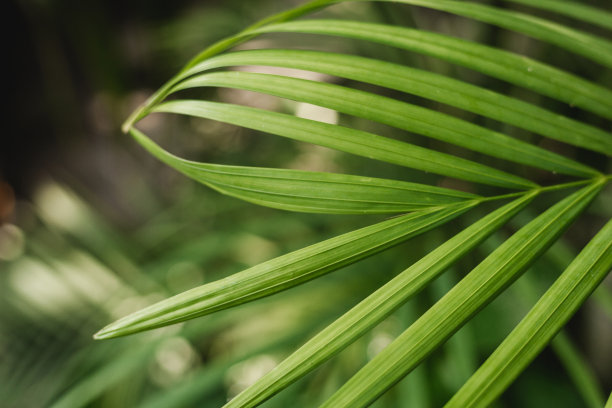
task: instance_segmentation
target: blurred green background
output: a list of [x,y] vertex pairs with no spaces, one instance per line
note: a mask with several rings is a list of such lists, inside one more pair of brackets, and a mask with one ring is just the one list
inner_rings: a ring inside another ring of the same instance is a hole
[[[170,295],[219,278],[287,252],[376,221],[382,217],[331,216],[290,213],[253,206],[219,194],[189,180],[151,158],[118,128],[127,115],[200,49],[268,15],[301,3],[297,1],[117,1],[5,0],[3,18],[9,23],[6,85],[9,90],[7,123],[0,152],[0,407],[218,407],[272,367],[313,334],[470,221],[470,216],[357,264],[288,292],[191,322],[122,339],[94,342],[91,335],[109,322]],[[431,407],[443,405],[505,336],[581,247],[612,213],[609,187],[579,224],[522,278],[421,366],[376,403],[380,407]],[[415,180],[469,191],[475,186],[399,168],[216,123],[153,116],[139,125],[172,152],[188,158],[221,163],[278,166]],[[498,234],[361,340],[266,404],[271,407],[316,406],[449,289],[495,245],[535,212]],[[500,46],[532,56],[610,86],[612,75],[574,56],[515,34],[440,13],[377,4],[337,5],[321,15],[416,26]],[[299,35],[267,37],[248,43],[247,47],[295,47],[362,54],[448,74],[516,96],[609,129],[609,124],[531,93],[439,61],[368,44]],[[547,349],[497,402],[500,407],[579,407],[585,404],[563,362]],[[612,319],[600,305],[611,300],[601,291],[599,304],[589,301],[569,324],[567,337],[592,369],[593,378],[607,393],[612,387]],[[312,107],[244,92],[209,90],[198,95],[335,121],[496,165],[496,161],[376,124]],[[539,144],[540,140],[523,131],[414,97],[386,92],[391,96],[437,109]],[[546,147],[579,159],[605,172],[612,170],[603,156],[549,142]],[[557,176],[521,169],[524,175],[544,184],[559,181]],[[539,202],[542,209],[555,198],[547,197]],[[608,1],[589,2],[610,9]],[[490,187],[475,191],[490,195]],[[317,75],[318,80],[341,81]]]

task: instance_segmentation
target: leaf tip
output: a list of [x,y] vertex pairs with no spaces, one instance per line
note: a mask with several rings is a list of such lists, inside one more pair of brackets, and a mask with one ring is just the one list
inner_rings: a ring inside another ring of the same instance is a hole
[[107,328],[103,328],[94,334],[92,337],[95,340],[102,340],[107,339],[112,337],[108,331]]
[[126,121],[127,122],[123,123],[121,129],[124,134],[128,134],[130,130],[131,125],[130,123]]
[[109,339],[122,336],[123,335],[117,326],[116,322],[108,325],[104,327],[97,332],[92,336],[94,340],[102,340]]

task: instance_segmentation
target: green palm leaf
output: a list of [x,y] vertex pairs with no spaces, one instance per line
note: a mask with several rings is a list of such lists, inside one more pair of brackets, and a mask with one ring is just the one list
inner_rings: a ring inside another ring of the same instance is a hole
[[252,407],[262,402],[327,360],[344,348],[369,329],[376,325],[451,265],[481,242],[532,200],[535,194],[531,193],[499,209],[486,216],[440,246],[386,284],[322,331],[304,345],[263,378],[228,403],[226,407]]
[[[377,95],[329,84],[279,76],[240,72],[221,72],[196,76],[177,85],[176,89],[184,89],[205,86],[230,87],[259,92],[318,105],[424,135],[496,157],[560,173],[586,177],[598,174],[595,170],[545,150],[498,133],[440,113]],[[612,139],[607,136],[606,141]]]
[[612,222],[608,222],[573,261],[558,279],[540,299],[527,315],[497,349],[461,389],[454,396],[448,403],[448,407],[464,407],[487,406],[493,401],[551,340],[606,276],[612,266]]
[[271,260],[221,280],[187,291],[128,316],[106,327],[96,334],[96,338],[111,338],[180,322],[234,306],[284,290],[350,264],[424,232],[451,220],[474,206],[478,202],[468,202],[450,205],[446,207],[423,210],[385,221],[329,239]]
[[603,10],[583,4],[569,1],[547,0],[540,0],[536,2],[533,2],[529,0],[509,0],[509,1],[554,12],[609,29],[612,29],[612,14]]
[[417,366],[425,357],[446,340],[480,309],[489,302],[522,273],[540,254],[544,252],[587,206],[603,186],[603,181],[599,181],[575,193],[556,204],[517,232],[494,251],[460,282],[393,342],[357,373],[323,405],[329,407],[357,407],[366,406]]
[[162,149],[136,128],[129,131],[139,143],[160,160],[186,175],[223,193],[258,204],[286,210],[309,212],[349,214],[386,213],[406,212],[429,207],[441,206],[465,200],[479,198],[476,195],[427,185],[391,180],[330,173],[323,173],[292,170],[220,165],[188,161],[175,156]]
[[[596,81],[579,76],[576,70],[556,66],[494,47],[420,29],[338,19],[293,20],[344,0],[316,0],[270,17],[204,49],[132,114],[122,127],[148,152],[177,171],[224,194],[253,203],[283,210],[333,214],[389,214],[410,212],[300,249],[163,300],[112,323],[96,334],[99,339],[119,337],[192,319],[274,294],[339,269],[448,222],[473,208],[480,218],[389,281],[312,338],[272,370],[228,403],[232,407],[250,407],[260,404],[327,361],[385,319],[504,224],[541,194],[581,186],[580,190],[555,203],[505,241],[404,332],[335,392],[323,406],[350,407],[369,405],[420,364],[540,257],[596,198],[611,176],[602,174],[604,156],[611,156],[612,91],[605,86],[606,78]],[[457,185],[459,180],[475,183],[465,190],[478,191],[478,195],[425,184],[421,178],[400,181],[402,168],[390,178],[196,162],[170,154],[134,126],[151,113],[176,114],[222,122],[299,141],[324,146],[364,158],[444,176],[439,185]],[[449,406],[487,405],[494,401],[552,338],[605,277],[611,265],[612,224],[608,223],[575,259],[534,308],[449,402]],[[494,6],[451,0],[397,0],[388,2],[433,9],[512,30],[589,59],[605,67],[612,67],[612,41],[550,20]],[[458,69],[455,78],[374,58],[321,51],[273,48],[227,52],[230,48],[265,34],[271,42],[286,32],[368,42],[441,59],[503,81],[497,92],[484,86]],[[174,99],[176,93],[195,93],[201,87],[233,88],[316,105],[343,113],[341,124],[331,124],[225,101]],[[577,3],[544,0],[535,4],[522,0],[511,1],[612,29],[611,14]],[[289,68],[328,74],[349,80],[341,85],[276,74],[218,70],[246,66]],[[403,102],[399,91],[463,110],[452,114],[436,111],[438,105]],[[515,200],[487,215],[475,207],[487,202],[511,198]],[[376,124],[390,133],[385,136],[353,127],[361,118]],[[426,136],[427,148],[401,141],[404,130]],[[463,156],[439,151],[437,141],[467,149]],[[559,353],[570,360],[575,354],[560,340]],[[490,186],[521,190],[492,196]],[[537,94],[529,103],[518,96],[526,89]],[[196,383],[175,394],[193,396]],[[527,132],[524,140],[513,136],[515,127]],[[567,183],[559,174],[582,178]],[[366,90],[353,89],[351,81],[358,81]],[[592,383],[583,389],[594,399]],[[568,363],[569,370],[578,373],[582,368]],[[500,169],[489,160],[489,156],[500,160]],[[592,164],[579,159],[596,157]],[[483,117],[465,116],[466,111]],[[546,176],[532,170],[547,170]],[[510,85],[513,92],[500,91]]]
[[529,58],[501,50],[455,38],[419,30],[368,23],[336,20],[308,20],[302,21],[274,24],[252,31],[253,34],[290,32],[338,36],[379,43],[428,55],[470,68],[567,103],[571,106],[579,107],[608,118],[612,118],[612,91],[576,76]]
[[534,183],[522,178],[478,163],[358,130],[250,107],[206,101],[188,100],[177,100],[162,104],[155,108],[156,112],[174,113],[210,119],[241,126],[323,146],[366,157],[434,173],[501,187],[523,189],[535,187]]
[[612,67],[612,43],[608,40],[576,30],[547,20],[517,12],[504,10],[481,4],[448,0],[393,0],[402,3],[426,7],[467,17],[526,34],[530,36],[553,44],[596,61],[608,67]]
[[[593,150],[609,155],[612,150],[612,138],[610,134],[598,128],[571,119],[511,97],[441,75],[405,66],[358,56],[302,50],[270,50],[263,49],[236,52],[224,54],[208,59],[193,67],[184,74],[185,78],[203,71],[221,67],[245,65],[255,65],[292,68],[319,72],[377,85],[417,95],[463,109],[531,131],[556,140]],[[201,81],[191,78],[176,85],[175,89],[183,89]],[[461,145],[470,149],[470,139],[460,138]],[[240,82],[238,86],[246,87],[252,84]],[[203,80],[201,86],[206,84],[208,80]],[[477,151],[487,152],[472,146]],[[340,109],[347,109],[343,104]],[[435,132],[431,137],[437,137]]]

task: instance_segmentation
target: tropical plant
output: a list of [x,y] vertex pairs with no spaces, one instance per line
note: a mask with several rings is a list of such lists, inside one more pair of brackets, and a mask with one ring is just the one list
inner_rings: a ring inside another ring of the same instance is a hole
[[[110,324],[95,335],[97,339],[113,338],[182,322],[281,292],[353,263],[470,213],[478,213],[470,224],[408,267],[298,348],[282,362],[226,404],[230,407],[251,407],[260,404],[309,373],[383,321],[435,279],[504,227],[514,216],[528,208],[540,212],[501,243],[391,343],[367,363],[322,405],[332,407],[368,406],[415,368],[518,278],[545,253],[602,192],[612,176],[607,173],[612,146],[609,121],[612,117],[612,94],[601,71],[612,68],[612,42],[600,35],[588,33],[567,23],[594,25],[607,35],[612,29],[612,14],[582,4],[556,0],[512,1],[529,7],[534,14],[483,4],[450,0],[396,0],[391,2],[421,7],[482,22],[477,28],[493,33],[492,25],[536,39],[539,45],[555,51],[552,64],[516,52],[423,29],[343,19],[297,19],[341,2],[361,5],[362,1],[316,0],[264,20],[203,50],[131,115],[122,128],[155,157],[180,172],[220,192],[250,202],[282,210],[330,214],[402,214],[311,245],[161,301]],[[185,160],[163,149],[135,126],[139,121],[155,113],[170,113],[212,120],[318,145],[370,159],[425,173],[393,173],[409,180],[291,169],[225,165]],[[603,280],[612,266],[612,224],[609,220],[592,238],[499,346],[447,403],[447,407],[488,406],[502,393],[554,337]],[[364,130],[249,106],[199,99],[175,99],[175,95],[209,87],[226,88],[250,91],[326,108],[362,120]],[[396,61],[317,50],[264,48],[227,51],[259,37],[285,34],[317,35],[378,44],[385,50],[410,51],[392,54]],[[233,68],[248,66],[286,68],[328,75],[341,84]],[[585,376],[584,396],[593,407],[603,403],[603,396]],[[555,338],[555,349],[565,357],[572,353],[563,337]],[[571,58],[579,62],[575,73],[564,70],[561,63]],[[433,174],[441,176],[445,187],[435,185]],[[392,128],[401,130],[399,140],[381,134],[396,135]],[[507,202],[493,210],[484,210],[500,202]],[[590,166],[576,158],[590,159]],[[439,142],[426,142],[420,135]]]

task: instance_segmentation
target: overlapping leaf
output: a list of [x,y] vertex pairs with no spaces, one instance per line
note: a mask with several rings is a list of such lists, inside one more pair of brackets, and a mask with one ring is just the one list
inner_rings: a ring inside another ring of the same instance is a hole
[[[336,85],[280,76],[242,72],[221,72],[197,76],[179,84],[176,89],[182,89],[203,86],[215,86],[236,88],[259,92],[322,106],[342,112],[424,135],[496,157],[519,163],[560,173],[586,177],[592,176],[599,172],[572,160],[502,134],[441,113],[385,97]],[[602,139],[612,150],[612,135],[603,133],[607,137]]]
[[182,159],[165,151],[134,127],[130,132],[139,143],[160,160],[186,175],[223,193],[258,204],[286,210],[322,213],[358,214],[407,212],[427,207],[441,206],[460,201],[477,198],[477,195],[426,185],[385,179],[330,173],[324,173],[282,169],[221,165],[195,162]]
[[447,407],[482,407],[489,406],[548,343],[608,274],[612,265],[612,221],[610,221],[591,241],[572,262],[558,279],[540,299],[527,315],[479,369],[448,403]]
[[581,78],[524,56],[521,56],[491,47],[435,33],[420,30],[369,23],[338,20],[308,20],[274,24],[257,29],[252,33],[292,32],[338,36],[379,43],[428,55],[470,68],[532,90],[547,96],[590,111],[607,118],[612,118],[612,92],[607,89]]
[[330,407],[361,407],[369,404],[413,369],[430,353],[445,341],[480,309],[489,302],[524,271],[542,252],[546,250],[586,207],[602,187],[605,180],[601,180],[573,194],[556,204],[524,227],[502,244],[393,342],[365,366],[337,391],[323,406]]
[[536,187],[536,184],[520,177],[477,163],[465,159],[416,146],[355,129],[320,122],[256,108],[208,101],[188,100],[177,100],[162,104],[155,108],[156,112],[176,113],[215,120],[323,146],[366,157],[447,176],[501,187],[523,189]]
[[492,24],[515,31],[526,34],[530,36],[556,45],[600,63],[608,67],[612,67],[612,43],[605,39],[547,20],[530,15],[466,1],[442,0],[391,0],[396,2],[425,7],[448,12]]
[[[413,94],[450,105],[526,129],[550,138],[607,154],[612,154],[612,135],[596,127],[559,115],[535,105],[461,81],[441,75],[401,65],[358,56],[302,50],[269,50],[264,49],[234,52],[220,55],[204,61],[184,73],[185,77],[208,70],[221,67],[247,65],[255,65],[292,68],[319,72],[377,85]],[[490,151],[477,149],[479,145],[469,144],[471,137],[459,139],[464,140],[462,146],[490,154]],[[183,89],[194,83],[192,78],[177,85],[174,89]],[[532,144],[529,149],[536,149]],[[207,81],[201,81],[203,86]],[[241,86],[251,86],[247,83]]]
[[269,373],[228,403],[225,407],[253,407],[267,399],[321,364],[347,346],[362,334],[376,325],[412,296],[419,292],[423,287],[501,226],[528,203],[537,193],[529,193],[524,196],[486,216],[440,246],[386,284],[322,331],[295,352]]
[[[368,29],[372,29],[376,26],[359,23],[365,32],[360,34],[359,29],[322,32],[304,30],[304,25],[281,24],[330,5],[352,0],[314,0],[305,4],[262,20],[252,25],[236,35],[217,42],[198,54],[175,76],[150,97],[140,108],[133,112],[123,125],[123,130],[127,133],[130,127],[149,113],[152,107],[165,98],[172,87],[187,76],[191,70],[201,62],[265,32],[293,31],[345,36],[378,42],[442,58],[537,91],[549,96],[586,109],[612,119],[610,112],[610,91],[577,77],[531,59],[506,52],[493,48],[423,31],[405,29],[400,33],[376,33],[365,35]],[[586,53],[589,57],[609,63],[608,57],[600,55],[598,51],[611,50],[611,42],[541,19],[518,13],[510,13],[474,3],[446,1],[426,2],[419,0],[381,0],[379,1],[400,2],[440,9],[497,24],[520,32],[524,32],[549,41],[579,53]],[[556,11],[589,21],[600,14],[602,20],[607,21],[612,19],[609,13],[571,3],[567,6],[544,4],[539,7]],[[402,41],[393,41],[393,35],[407,37]],[[342,22],[332,21],[331,26]],[[317,25],[326,23],[313,21]]]
[[608,29],[612,29],[612,14],[602,9],[589,6],[581,3],[570,1],[546,0],[539,0],[536,2],[529,0],[509,0],[509,1],[541,9],[558,13],[562,15],[603,27]]

